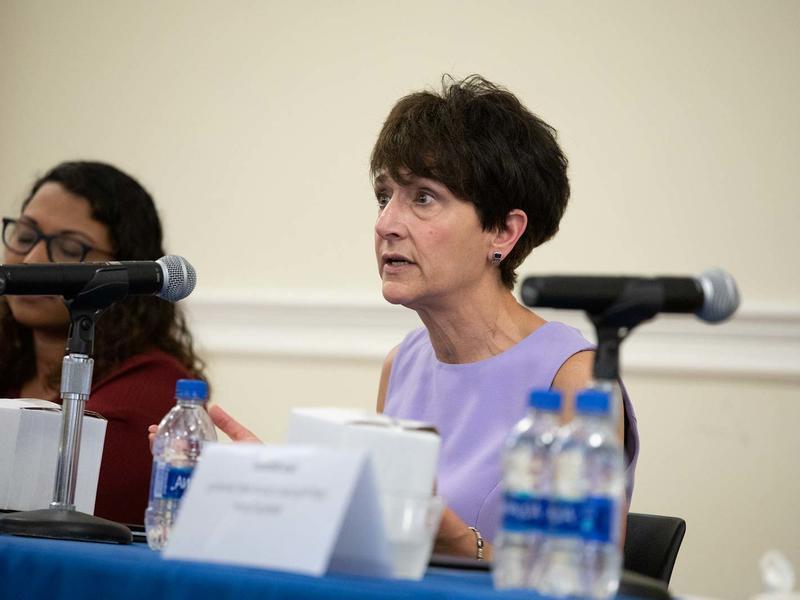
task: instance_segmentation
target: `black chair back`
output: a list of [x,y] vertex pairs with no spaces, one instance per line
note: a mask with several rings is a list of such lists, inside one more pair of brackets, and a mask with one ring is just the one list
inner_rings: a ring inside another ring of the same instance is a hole
[[685,534],[686,524],[682,518],[638,513],[628,513],[627,528],[624,550],[624,569],[662,581],[665,585],[669,584],[676,558]]

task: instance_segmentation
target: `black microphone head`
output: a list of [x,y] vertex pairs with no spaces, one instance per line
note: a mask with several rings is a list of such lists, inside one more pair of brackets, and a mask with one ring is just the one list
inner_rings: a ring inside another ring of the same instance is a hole
[[190,295],[194,289],[196,284],[196,272],[192,265],[183,257],[172,255],[166,255],[155,262],[160,265],[163,273],[164,282],[161,291],[155,295],[163,299],[173,302],[184,299]]
[[739,307],[740,301],[740,295],[734,278],[727,272],[718,268],[705,270],[698,278],[703,291],[704,303],[696,312],[696,316],[705,321],[714,323],[722,321],[733,315]]

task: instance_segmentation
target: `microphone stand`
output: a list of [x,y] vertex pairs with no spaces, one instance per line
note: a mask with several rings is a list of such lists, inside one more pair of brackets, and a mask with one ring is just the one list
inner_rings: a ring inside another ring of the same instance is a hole
[[[593,369],[593,382],[590,387],[609,392],[613,400],[614,417],[620,416],[622,395],[619,384],[620,372],[620,346],[636,326],[652,318],[662,310],[664,303],[664,289],[656,279],[630,279],[626,284],[617,298],[612,303],[590,302],[585,310],[587,316],[594,326],[597,336],[597,345]],[[538,293],[527,293],[524,283],[520,297],[526,306],[537,307]]]
[[0,517],[0,533],[34,537],[127,544],[132,542],[132,532],[124,525],[80,512],[75,510],[74,500],[78,468],[81,435],[85,404],[90,395],[93,369],[93,349],[96,321],[105,309],[128,294],[129,280],[127,270],[122,266],[110,265],[98,269],[94,276],[76,296],[64,299],[70,314],[70,324],[66,355],[63,360],[60,393],[62,401],[62,417],[58,457],[52,503],[45,509],[12,513]]
[[633,280],[627,284],[622,293],[612,304],[599,311],[586,311],[587,316],[595,327],[597,338],[597,346],[593,370],[594,387],[611,393],[616,418],[622,409],[622,396],[619,384],[620,376],[620,346],[636,326],[655,317],[663,307],[664,293],[663,289],[655,280]]

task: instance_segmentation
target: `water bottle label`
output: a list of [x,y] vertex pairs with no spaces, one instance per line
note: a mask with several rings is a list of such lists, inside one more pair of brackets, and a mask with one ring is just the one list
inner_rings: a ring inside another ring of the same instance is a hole
[[572,537],[580,537],[583,507],[583,502],[558,499],[552,501],[549,505],[547,512],[548,529],[550,533],[557,536]]
[[177,500],[181,499],[188,485],[192,475],[193,467],[179,467],[171,466],[165,463],[155,463],[153,467],[153,472],[151,482],[151,499],[170,499]]
[[504,497],[504,506],[503,529],[507,531],[523,532],[542,531],[547,528],[547,514],[548,500],[525,493],[506,493]]
[[614,514],[615,505],[612,499],[607,497],[589,497],[584,501],[583,513],[581,519],[581,531],[582,535],[586,540],[604,543],[608,543],[612,541],[612,526],[614,519]]

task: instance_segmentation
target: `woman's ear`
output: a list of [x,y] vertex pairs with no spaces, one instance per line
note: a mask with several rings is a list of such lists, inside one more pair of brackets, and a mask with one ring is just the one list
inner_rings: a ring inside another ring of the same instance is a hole
[[507,215],[505,221],[504,226],[495,232],[492,241],[491,254],[500,253],[503,259],[511,252],[519,239],[526,230],[528,219],[526,213],[519,209],[512,209]]

